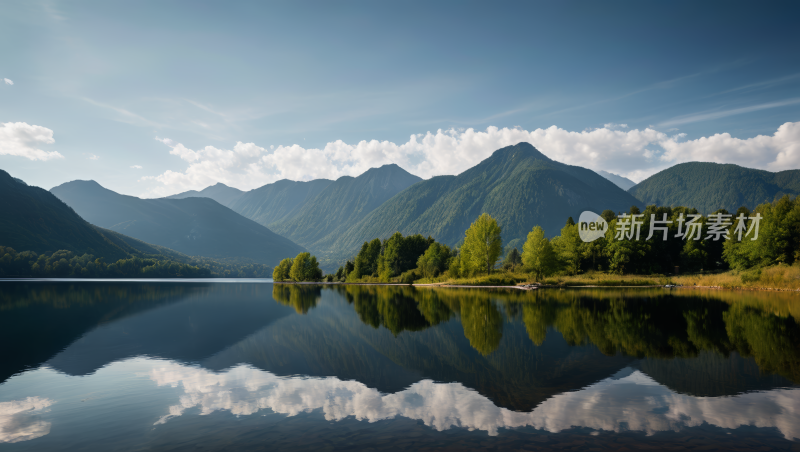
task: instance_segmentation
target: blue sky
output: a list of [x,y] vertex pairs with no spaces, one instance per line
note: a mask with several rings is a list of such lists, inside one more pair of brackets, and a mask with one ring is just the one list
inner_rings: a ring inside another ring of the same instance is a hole
[[423,177],[463,171],[502,145],[523,137],[555,160],[623,174],[637,180],[683,160],[721,161],[774,170],[800,168],[800,35],[798,2],[741,3],[725,2],[110,2],[3,2],[0,37],[4,43],[0,64],[0,156],[0,168],[32,184],[48,188],[73,179],[93,179],[114,190],[132,195],[161,196],[220,181],[247,190],[281,178],[339,177],[392,161]]

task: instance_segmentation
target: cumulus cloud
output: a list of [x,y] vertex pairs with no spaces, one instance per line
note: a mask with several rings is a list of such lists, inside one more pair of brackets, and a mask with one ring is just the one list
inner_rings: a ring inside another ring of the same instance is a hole
[[46,435],[50,432],[51,423],[40,420],[37,415],[47,410],[54,402],[49,399],[37,397],[29,397],[23,400],[0,402],[0,443],[13,443],[30,440]]
[[11,80],[7,78],[4,78],[3,80],[5,84],[10,85],[14,85],[14,82]]
[[51,144],[55,142],[53,138],[53,131],[42,126],[32,125],[22,122],[10,123],[0,123],[0,155],[10,155],[23,157],[32,160],[42,160],[44,161],[56,158],[64,158],[61,154],[55,151],[44,151],[35,147],[41,144]]
[[99,156],[98,156],[94,154],[89,154],[88,160],[99,160]]
[[142,169],[143,167],[139,165],[133,165],[131,166],[130,167],[130,168],[135,169]]
[[581,390],[555,395],[529,412],[516,412],[495,405],[491,400],[459,383],[437,383],[424,379],[397,393],[384,394],[357,381],[343,381],[334,377],[322,378],[281,377],[242,364],[223,373],[215,373],[201,368],[174,363],[156,365],[148,374],[159,386],[183,387],[178,404],[170,406],[156,424],[162,424],[196,406],[202,416],[217,411],[228,411],[235,415],[251,415],[264,408],[291,416],[320,409],[327,421],[338,421],[349,417],[370,422],[401,417],[420,421],[439,431],[455,428],[484,431],[497,436],[499,429],[529,426],[555,433],[577,426],[609,431],[633,430],[651,434],[661,431],[675,431],[708,423],[719,427],[733,429],[746,425],[778,429],[787,439],[800,438],[800,389],[785,389],[716,398],[695,397],[674,392],[640,372],[629,369],[630,374],[623,378],[609,378]]
[[231,149],[221,149],[211,146],[194,151],[168,138],[156,138],[171,148],[170,153],[179,157],[188,164],[184,171],[170,171],[148,178],[159,183],[150,194],[156,197],[193,189],[201,189],[219,182],[247,190],[282,179],[305,180],[320,178],[335,179],[345,175],[356,176],[373,167],[394,163],[425,179],[435,175],[458,174],[487,158],[498,148],[527,141],[550,158],[564,163],[613,172],[637,182],[673,164],[694,160],[731,163],[757,168],[774,170],[800,167],[799,135],[800,123],[785,123],[773,135],[741,139],[722,134],[685,141],[685,134],[670,135],[653,128],[622,130],[627,125],[610,123],[601,128],[578,132],[566,130],[555,126],[529,131],[519,128],[488,127],[485,131],[451,129],[412,135],[407,142],[399,144],[375,140],[349,144],[339,140],[327,143],[322,149],[306,148],[301,145],[260,147],[254,143],[239,142]]

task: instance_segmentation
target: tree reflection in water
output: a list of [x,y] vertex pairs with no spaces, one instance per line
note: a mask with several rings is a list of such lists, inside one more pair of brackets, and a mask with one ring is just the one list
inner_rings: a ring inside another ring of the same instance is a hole
[[[535,345],[544,344],[548,329],[555,329],[572,346],[593,344],[604,354],[614,356],[620,353],[637,358],[673,359],[697,357],[700,353],[709,352],[727,357],[732,353],[745,357],[753,357],[762,373],[777,374],[800,384],[800,329],[798,322],[800,300],[795,294],[733,294],[724,292],[710,293],[690,290],[636,289],[631,290],[599,289],[545,290],[526,292],[513,289],[497,289],[415,288],[411,286],[378,286],[344,285],[332,287],[352,305],[362,322],[375,328],[385,327],[396,336],[405,331],[420,331],[455,318],[459,320],[472,348],[485,356],[492,354],[501,344],[504,322],[523,322],[530,339]],[[322,286],[276,284],[272,295],[278,302],[294,307],[298,313],[305,314],[320,301]]]

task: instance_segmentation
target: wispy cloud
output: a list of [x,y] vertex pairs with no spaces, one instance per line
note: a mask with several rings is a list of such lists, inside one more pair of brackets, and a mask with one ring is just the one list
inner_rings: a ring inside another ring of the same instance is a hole
[[719,94],[725,94],[738,91],[758,89],[781,84],[787,82],[795,80],[800,79],[800,73],[794,74],[782,77],[745,85],[735,88],[720,92]]
[[94,154],[89,154],[89,157],[86,157],[90,160],[99,160],[100,158],[100,157]]
[[3,78],[4,83],[8,85],[14,85],[14,82],[11,80],[7,78]]
[[728,110],[704,112],[681,116],[668,120],[659,124],[662,127],[666,127],[711,120],[741,114],[768,109],[791,105],[800,104],[800,98],[787,99],[789,100],[766,103],[733,109]]
[[130,168],[135,169],[142,169],[143,167],[139,165],[133,165],[131,166],[130,167]]
[[111,110],[116,112],[122,117],[117,119],[121,122],[136,125],[144,125],[161,128],[162,124],[150,120],[142,116],[123,108],[101,102],[85,97],[81,97],[80,99],[95,106]]

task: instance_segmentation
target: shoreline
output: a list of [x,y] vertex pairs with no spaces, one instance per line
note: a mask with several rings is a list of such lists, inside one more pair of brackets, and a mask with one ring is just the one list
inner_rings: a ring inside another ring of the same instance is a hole
[[594,288],[609,289],[632,288],[655,288],[678,289],[702,289],[736,291],[765,291],[788,292],[800,292],[800,289],[788,289],[764,287],[738,287],[728,288],[720,286],[669,285],[512,285],[459,285],[439,283],[412,284],[400,283],[376,283],[372,282],[366,283],[342,282],[285,282],[274,282],[274,284],[301,285],[343,285],[366,286],[400,286],[421,287],[466,288],[503,289],[515,289],[528,291],[542,289],[575,289]]

